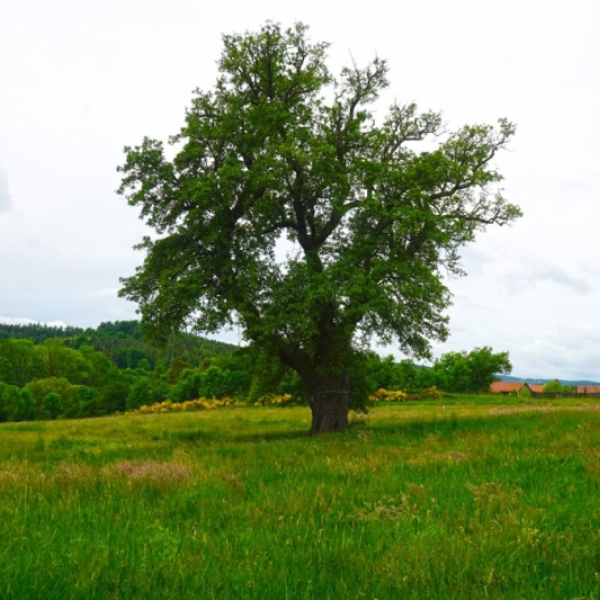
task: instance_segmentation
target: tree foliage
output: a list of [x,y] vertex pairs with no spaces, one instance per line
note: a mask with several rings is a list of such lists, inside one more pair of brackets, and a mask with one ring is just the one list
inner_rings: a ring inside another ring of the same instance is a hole
[[436,385],[442,389],[452,392],[476,392],[489,391],[489,387],[497,375],[508,374],[513,370],[510,362],[508,352],[494,353],[492,349],[488,347],[474,349],[469,352],[450,352],[443,355],[434,365],[432,369],[436,374]]
[[[147,329],[158,337],[185,325],[200,331],[214,331],[232,323],[240,326],[251,341],[266,347],[300,375],[311,398],[314,433],[347,427],[349,373],[358,340],[375,336],[417,357],[428,357],[431,340],[444,340],[448,332],[445,312],[451,298],[441,273],[461,274],[459,249],[489,224],[507,225],[521,214],[518,208],[505,200],[496,184],[502,179],[492,160],[513,136],[515,126],[502,118],[497,126],[470,125],[453,132],[446,129],[438,112],[418,112],[416,105],[394,103],[382,118],[373,107],[388,82],[388,64],[378,57],[365,67],[353,65],[334,77],[326,65],[327,43],[311,43],[306,25],[298,24],[287,30],[269,22],[256,33],[224,36],[218,78],[212,91],[196,90],[182,130],[171,139],[176,155],[170,161],[162,142],[146,138],[140,146],[127,148],[120,191],[158,234],[138,246],[147,253],[142,267],[124,281],[121,294],[138,303]],[[284,260],[280,248],[283,241],[289,249]]]
[[566,389],[557,378],[548,382],[544,385],[543,392],[545,393],[560,394],[565,393]]
[[[87,417],[101,415],[167,399],[178,382],[183,367],[197,367],[205,361],[214,360],[217,367],[227,366],[224,390],[219,394],[229,393],[232,389],[237,396],[248,392],[252,375],[252,360],[245,356],[242,360],[230,355],[235,346],[182,333],[170,336],[168,350],[164,351],[143,339],[139,321],[103,323],[96,329],[56,328],[60,334],[69,331],[74,337],[48,337],[48,328],[40,325],[8,326],[8,333],[0,341],[0,421],[13,420]],[[191,363],[176,358],[175,352],[181,352]],[[170,360],[174,368],[167,370],[165,366]],[[23,338],[28,334],[34,335],[33,339]],[[199,391],[197,387],[192,398],[196,398]]]
[[138,361],[147,359],[153,367],[161,360],[168,365],[178,356],[186,361],[196,363],[204,358],[233,351],[237,347],[230,344],[182,332],[175,332],[169,336],[166,346],[160,348],[145,338],[139,320],[103,322],[96,328],[83,329],[74,327],[49,327],[43,324],[11,325],[0,323],[0,340],[18,340],[27,339],[30,345],[32,340],[36,346],[41,346],[48,340],[54,350],[59,347],[61,339],[64,347],[79,350],[85,347],[102,353],[121,368],[136,368]]

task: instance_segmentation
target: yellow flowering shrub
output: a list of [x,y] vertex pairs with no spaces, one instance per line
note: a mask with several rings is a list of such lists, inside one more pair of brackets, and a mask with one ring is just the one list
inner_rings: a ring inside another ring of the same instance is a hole
[[295,398],[290,394],[266,394],[260,398],[255,404],[257,406],[271,405],[276,406],[293,406],[297,404]]
[[382,401],[393,401],[400,402],[405,401],[410,398],[407,393],[403,391],[399,390],[388,390],[380,388],[374,394],[370,396],[370,400],[375,402]]
[[[203,410],[210,410],[218,408],[232,406],[232,401],[230,398],[218,399],[214,397],[210,399],[202,398],[176,403],[167,400],[150,405],[144,405],[134,410],[128,411],[127,414],[148,414],[180,411]],[[247,406],[246,402],[236,402],[234,406]]]
[[[248,402],[242,401],[233,401],[229,398],[218,399],[214,397],[210,399],[203,397],[178,403],[167,400],[149,405],[143,405],[136,409],[128,411],[126,414],[150,414],[181,411],[210,410],[226,407],[243,407],[248,406]],[[296,399],[290,394],[267,394],[254,403],[255,406],[295,406],[297,403]]]
[[440,390],[434,385],[427,388],[423,390],[422,395],[424,398],[437,400],[444,398],[444,393]]
[[370,402],[389,401],[401,402],[404,401],[416,401],[424,399],[437,400],[444,398],[444,393],[435,386],[431,386],[417,393],[410,393],[410,394],[400,390],[393,390],[379,389],[369,397]]

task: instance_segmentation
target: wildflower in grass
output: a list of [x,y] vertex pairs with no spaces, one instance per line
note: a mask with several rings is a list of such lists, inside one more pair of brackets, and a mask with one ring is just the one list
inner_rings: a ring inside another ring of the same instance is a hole
[[375,502],[368,502],[364,503],[364,507],[359,509],[354,514],[350,515],[350,519],[356,521],[370,521],[397,520],[407,516],[412,517],[418,510],[418,505],[411,502],[409,497],[406,493],[401,493],[399,498],[394,498],[386,494],[382,499]]
[[255,404],[257,406],[269,405],[276,406],[295,406],[297,403],[295,398],[290,394],[267,394],[261,397]]
[[123,480],[131,482],[148,483],[158,484],[165,483],[177,483],[190,479],[193,474],[191,468],[185,465],[176,463],[162,463],[154,461],[126,461],[107,466],[103,469],[102,473],[104,477],[110,480]]
[[[514,484],[505,484],[494,482],[486,482],[479,485],[467,484],[465,486],[473,495],[475,503],[481,511],[494,513],[500,510],[509,513],[514,510],[520,505],[521,499],[522,489]],[[506,518],[510,516],[507,513]]]
[[235,403],[229,398],[218,399],[213,396],[211,399],[201,398],[176,403],[168,400],[150,405],[144,405],[135,410],[128,411],[126,414],[148,414],[169,412],[178,411],[205,410],[210,410],[223,407],[238,406],[245,406],[248,404],[240,402]]
[[55,478],[59,480],[61,484],[90,482],[94,477],[94,470],[88,465],[76,463],[59,463],[55,470]]
[[10,465],[0,471],[0,488],[16,484],[22,485],[24,483],[28,483],[30,478],[28,472],[23,467]]
[[429,387],[424,389],[422,393],[422,397],[429,399],[433,399],[435,400],[444,398],[444,393],[438,389],[435,385]]
[[375,402],[382,401],[388,401],[400,402],[408,400],[410,398],[406,392],[399,390],[388,390],[380,388],[374,394],[370,396],[370,400]]

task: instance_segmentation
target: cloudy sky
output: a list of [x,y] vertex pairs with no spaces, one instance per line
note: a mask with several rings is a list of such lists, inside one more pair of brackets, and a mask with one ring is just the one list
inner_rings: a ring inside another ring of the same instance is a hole
[[120,181],[115,167],[123,162],[123,146],[138,144],[145,135],[164,140],[179,129],[194,88],[212,87],[223,34],[257,29],[267,18],[287,25],[300,20],[310,25],[312,39],[331,41],[330,61],[333,71],[353,57],[362,64],[376,54],[390,60],[391,95],[402,102],[416,101],[422,109],[441,110],[450,128],[507,117],[519,126],[512,148],[498,158],[507,198],[521,206],[526,216],[511,228],[490,229],[463,252],[467,277],[452,281],[451,338],[435,347],[436,353],[485,346],[509,352],[517,376],[600,379],[600,35],[600,2],[596,0],[504,0],[342,1],[223,0],[211,3],[193,0],[2,0],[0,7],[0,320],[5,322],[38,321],[88,327],[104,321],[135,318],[135,306],[116,297],[120,277],[130,275],[143,257],[131,248],[146,231],[135,210],[114,193]]

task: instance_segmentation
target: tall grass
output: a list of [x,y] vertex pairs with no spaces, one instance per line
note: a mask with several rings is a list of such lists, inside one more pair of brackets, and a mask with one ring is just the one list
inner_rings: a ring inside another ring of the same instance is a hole
[[348,434],[307,438],[310,416],[306,408],[248,408],[195,413],[113,417],[91,420],[0,425],[0,599],[255,598],[599,598],[600,591],[600,412],[598,404],[556,401],[541,406],[457,397],[452,401],[379,406],[367,417],[356,417]]

